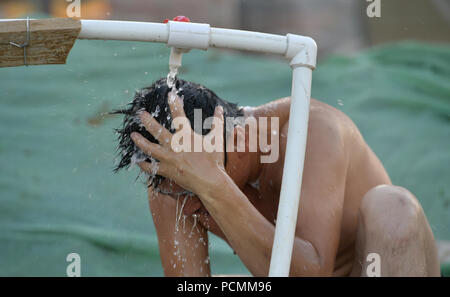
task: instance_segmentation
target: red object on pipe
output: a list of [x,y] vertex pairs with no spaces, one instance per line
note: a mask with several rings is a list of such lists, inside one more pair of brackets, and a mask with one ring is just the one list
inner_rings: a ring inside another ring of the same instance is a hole
[[[184,16],[177,16],[173,18],[172,21],[185,22],[190,22],[190,19],[188,17]],[[165,19],[163,23],[168,23],[169,19]]]

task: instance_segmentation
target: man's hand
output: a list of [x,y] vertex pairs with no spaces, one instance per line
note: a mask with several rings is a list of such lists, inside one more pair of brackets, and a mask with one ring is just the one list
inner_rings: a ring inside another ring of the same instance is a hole
[[[141,169],[152,174],[156,173],[170,179],[185,189],[192,191],[200,196],[203,191],[207,191],[213,185],[220,184],[221,175],[225,174],[224,163],[224,151],[203,152],[203,143],[210,143],[214,142],[215,147],[223,148],[223,131],[224,127],[223,110],[221,106],[216,107],[210,134],[203,136],[195,133],[191,127],[189,121],[186,117],[184,112],[182,99],[173,92],[170,92],[168,101],[174,123],[178,123],[175,134],[170,133],[167,129],[157,122],[149,113],[144,111],[140,115],[141,122],[145,126],[146,130],[150,133],[158,140],[160,144],[156,144],[149,141],[140,134],[135,132],[130,135],[135,144],[146,154],[159,160],[159,162],[142,162],[138,163]],[[184,141],[191,140],[191,145],[190,150],[181,152],[178,144],[172,143],[172,139],[176,133]],[[194,152],[194,141],[202,142],[202,152]],[[216,128],[221,133],[215,133]],[[182,124],[183,129],[179,129]]]

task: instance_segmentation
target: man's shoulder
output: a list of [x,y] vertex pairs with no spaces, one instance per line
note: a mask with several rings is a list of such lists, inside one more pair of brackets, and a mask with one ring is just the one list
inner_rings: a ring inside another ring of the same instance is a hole
[[356,143],[353,138],[361,136],[358,129],[351,119],[343,112],[325,103],[313,99],[312,98],[310,108],[308,134],[308,150],[310,154],[314,154],[323,157],[328,157],[331,159],[345,159],[349,149],[354,149],[351,144]]
[[[308,139],[314,138],[320,140],[326,139],[329,144],[335,141],[342,141],[349,135],[354,134],[358,129],[351,119],[343,112],[327,104],[315,99],[311,99],[310,108],[308,127]],[[287,120],[281,128],[282,135],[287,134],[289,123]]]
[[[354,122],[342,111],[316,99],[311,99],[308,126],[307,154],[313,154],[318,156],[322,155],[326,155],[332,158],[347,155],[347,151],[351,149],[353,151],[357,150],[356,146],[364,144],[363,138]],[[288,121],[281,126],[281,135],[287,135],[288,127]],[[285,144],[287,138],[283,138],[280,143]]]
[[345,113],[338,109],[330,105],[320,101],[316,99],[311,99],[310,108],[310,119],[320,120],[325,123],[344,124],[348,124],[347,122],[351,120]]
[[311,99],[309,119],[309,130],[308,132],[319,137],[330,137],[336,140],[343,140],[354,132],[358,130],[356,126],[350,118],[343,112],[327,104],[317,100]]

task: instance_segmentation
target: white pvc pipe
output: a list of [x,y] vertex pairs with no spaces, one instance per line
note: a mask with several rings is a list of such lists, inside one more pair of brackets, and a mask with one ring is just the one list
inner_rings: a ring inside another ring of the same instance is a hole
[[220,48],[234,49],[276,54],[285,55],[287,48],[287,40],[286,36],[277,35],[248,31],[217,28],[211,28],[211,33],[210,46]]
[[168,27],[167,24],[159,23],[136,22],[124,21],[114,21],[92,20],[81,20],[81,30],[78,38],[83,39],[118,40],[125,41],[137,41],[156,42],[167,43],[169,35]]
[[[157,23],[118,21],[81,20],[81,31],[78,37],[80,39],[95,39],[108,40],[137,41],[156,42],[167,43],[169,39],[169,28],[167,24]],[[217,28],[210,28],[209,39],[209,46],[211,47],[260,52],[282,55],[286,53],[287,47],[287,38],[285,36],[240,30],[236,30]],[[196,23],[184,23],[183,25],[189,26]]]
[[[169,29],[168,24],[147,22],[119,21],[101,20],[80,20],[81,24],[81,30],[77,39],[104,40],[135,41],[168,43],[169,38]],[[288,49],[288,40],[286,36],[256,32],[242,30],[238,30],[218,28],[210,28],[209,37],[209,47],[250,51],[274,54],[285,55]],[[0,19],[0,22],[15,21],[22,21],[25,19]],[[194,23],[183,23],[187,26],[192,25],[199,25]]]
[[287,142],[281,190],[277,218],[274,241],[269,272],[269,276],[275,277],[280,276],[288,276],[289,274],[291,260],[296,228],[300,197],[307,137],[309,113],[311,83],[312,79],[312,69],[302,66],[293,68],[292,90]]

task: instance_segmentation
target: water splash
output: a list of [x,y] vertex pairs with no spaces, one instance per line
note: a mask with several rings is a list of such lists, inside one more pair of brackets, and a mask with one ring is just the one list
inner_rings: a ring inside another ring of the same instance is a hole
[[183,200],[181,207],[181,209],[179,209],[178,204],[179,204],[180,196],[178,196],[177,201],[176,210],[176,214],[175,231],[178,232],[179,230],[179,222],[183,213],[183,210],[187,200],[189,197],[189,195],[186,195]]
[[248,183],[253,187],[253,188],[259,191],[260,189],[260,184],[259,177],[256,181]]
[[[168,94],[168,102],[171,103],[176,99],[178,90],[177,91],[176,84],[176,80],[178,72],[178,67],[171,65],[169,67],[169,72],[167,76],[167,86],[169,87],[170,91]],[[171,117],[170,113],[168,113],[167,118],[168,122],[169,121]],[[173,130],[173,125],[172,128]]]
[[147,158],[147,156],[138,148],[136,148],[136,149],[132,156],[131,157],[130,164],[131,164],[130,168],[131,170],[132,166],[138,163],[145,161]]
[[159,116],[160,110],[160,109],[159,105],[157,105],[154,112],[150,115],[153,115],[151,116],[155,118]]
[[176,79],[176,77],[178,73],[178,67],[174,66],[169,66],[169,72],[167,76],[167,84],[169,88],[171,88],[175,87]]
[[183,233],[185,233],[185,229],[186,221],[187,216],[183,214]]
[[140,119],[140,116],[139,116],[142,111],[145,111],[145,108],[140,108],[142,109],[138,109],[131,118],[132,123],[133,123],[137,124],[140,128],[144,128],[144,126]]
[[192,236],[192,235],[194,228],[197,228],[198,233],[199,231],[197,227],[198,217],[198,215],[194,213],[192,216],[194,219],[194,223],[188,236],[190,239]]

